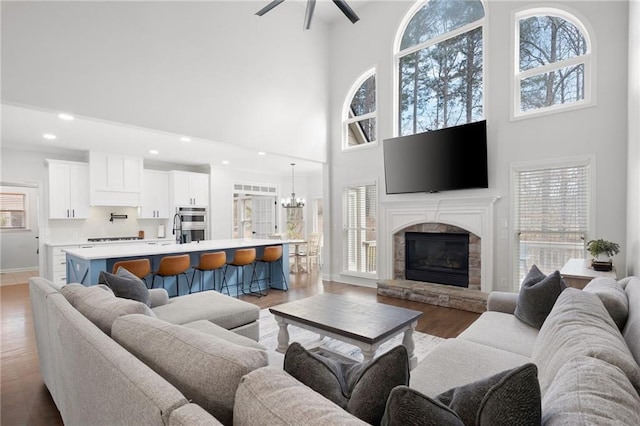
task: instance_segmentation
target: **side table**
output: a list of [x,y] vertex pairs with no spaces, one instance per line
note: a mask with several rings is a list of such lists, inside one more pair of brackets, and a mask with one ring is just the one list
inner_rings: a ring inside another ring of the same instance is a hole
[[582,289],[594,278],[605,277],[617,279],[617,277],[614,266],[613,271],[596,271],[591,267],[591,263],[589,259],[576,259],[572,258],[566,263],[560,271],[561,275],[566,282],[567,286]]

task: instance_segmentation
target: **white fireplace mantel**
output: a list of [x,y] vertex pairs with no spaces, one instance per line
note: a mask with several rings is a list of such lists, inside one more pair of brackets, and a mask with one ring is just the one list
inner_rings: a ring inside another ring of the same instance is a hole
[[425,223],[440,223],[452,225],[465,229],[479,236],[481,240],[481,291],[488,292],[494,289],[493,275],[494,219],[494,204],[501,197],[495,196],[482,196],[480,197],[440,198],[420,200],[385,202],[381,203],[381,217],[384,218],[380,225],[379,241],[386,255],[379,260],[380,272],[379,276],[383,279],[391,279],[393,274],[393,234],[409,226]]

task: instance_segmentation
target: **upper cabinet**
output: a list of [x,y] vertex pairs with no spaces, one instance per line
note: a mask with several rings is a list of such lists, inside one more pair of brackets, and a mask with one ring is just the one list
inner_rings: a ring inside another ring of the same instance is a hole
[[89,215],[89,166],[85,163],[81,163],[52,160],[47,160],[48,164],[49,188],[49,219],[86,219]]
[[200,173],[185,172],[179,171],[171,171],[170,174],[172,201],[172,205],[177,206],[202,206],[207,207],[209,202],[209,175]]
[[90,151],[90,200],[92,206],[140,206],[143,176],[143,158]]
[[170,201],[169,192],[170,185],[169,182],[169,172],[149,170],[144,170],[143,178],[142,201],[139,218],[152,219],[158,218],[165,219],[170,218],[170,209],[169,205]]

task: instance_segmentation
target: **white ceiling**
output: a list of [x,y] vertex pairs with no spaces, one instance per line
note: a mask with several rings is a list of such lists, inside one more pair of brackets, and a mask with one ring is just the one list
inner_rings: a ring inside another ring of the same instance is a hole
[[[92,150],[124,154],[140,157],[148,160],[191,165],[208,165],[281,174],[291,174],[290,162],[296,163],[296,174],[319,174],[322,170],[322,164],[273,154],[268,152],[261,156],[257,152],[229,144],[193,138],[190,142],[182,142],[181,138],[189,135],[179,135],[83,117],[75,117],[70,121],[61,120],[57,115],[65,111],[54,112],[3,104],[1,108],[2,127],[2,148],[9,148],[49,152],[74,152],[80,155]],[[46,133],[56,135],[56,140],[48,140],[42,137]],[[149,150],[157,150],[159,154],[151,154]],[[229,161],[229,165],[222,165],[223,160]]]

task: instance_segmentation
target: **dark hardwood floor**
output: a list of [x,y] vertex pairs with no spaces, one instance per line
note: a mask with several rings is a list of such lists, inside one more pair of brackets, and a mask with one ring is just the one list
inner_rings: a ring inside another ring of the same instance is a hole
[[[28,291],[28,285],[24,283],[0,287],[1,315],[1,334],[0,425],[61,425],[62,421],[50,395],[42,380],[40,373]],[[268,295],[260,298],[247,295],[240,298],[264,308],[325,292],[338,294],[367,301],[375,301],[425,312],[415,330],[445,338],[455,337],[459,334],[478,318],[479,314],[380,296],[376,295],[376,289],[322,281],[317,273],[291,274],[291,284],[288,292],[271,290]]]

